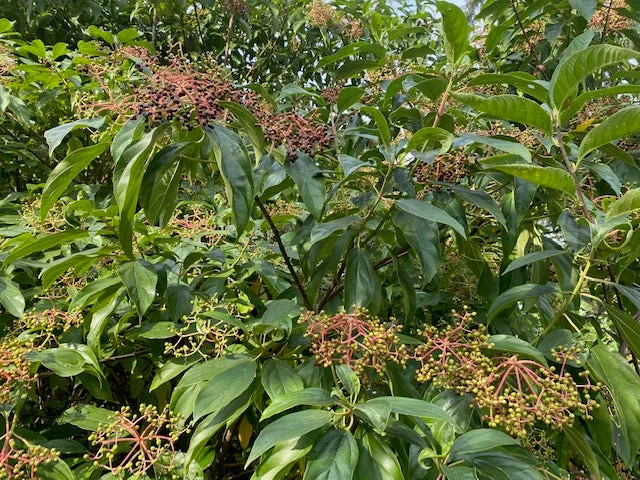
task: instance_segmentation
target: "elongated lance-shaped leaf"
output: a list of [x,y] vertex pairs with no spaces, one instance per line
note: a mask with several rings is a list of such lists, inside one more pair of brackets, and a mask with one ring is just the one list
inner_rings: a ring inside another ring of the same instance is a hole
[[42,195],[40,213],[40,217],[42,221],[47,218],[48,213],[55,203],[65,191],[77,175],[83,170],[87,168],[92,161],[106,151],[109,146],[108,142],[105,142],[77,149],[72,152],[53,169],[46,182]]
[[500,95],[488,97],[483,97],[478,95],[465,93],[455,92],[452,96],[475,109],[496,117],[533,126],[541,130],[550,136],[552,132],[552,123],[551,118],[548,112],[535,102],[526,98],[513,95]]
[[640,107],[634,106],[622,110],[609,117],[590,131],[584,138],[579,148],[579,159],[583,158],[594,150],[615,140],[626,137],[635,133],[640,132]]
[[469,23],[465,14],[459,6],[445,1],[437,1],[436,6],[442,17],[441,27],[443,35],[445,50],[447,56],[452,64],[456,64],[470,48],[468,40],[469,32]]
[[217,126],[205,130],[214,142],[214,153],[224,182],[228,200],[231,206],[238,237],[243,233],[250,219],[253,206],[254,190],[250,158],[242,138],[232,131],[223,127]]

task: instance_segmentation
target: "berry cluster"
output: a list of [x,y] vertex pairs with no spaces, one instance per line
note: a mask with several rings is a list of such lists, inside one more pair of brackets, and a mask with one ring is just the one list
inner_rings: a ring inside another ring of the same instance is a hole
[[222,356],[227,347],[239,338],[239,330],[235,327],[212,317],[210,313],[218,306],[211,302],[203,302],[195,307],[195,312],[186,319],[182,328],[173,331],[179,339],[165,343],[164,354],[178,358],[197,354],[205,359],[216,358]]
[[13,404],[18,390],[31,384],[36,380],[36,376],[32,371],[29,361],[25,357],[33,348],[33,344],[21,342],[14,338],[6,337],[0,341],[0,405]]
[[307,117],[303,117],[293,112],[287,112],[274,115],[266,121],[261,122],[266,138],[276,145],[284,144],[287,149],[287,156],[289,160],[294,161],[298,151],[313,155],[329,147],[332,141],[329,131],[324,124],[320,124]]
[[416,183],[435,182],[457,183],[461,179],[468,175],[468,169],[469,157],[461,151],[457,151],[435,156],[433,163],[421,162],[417,167],[414,176]]
[[66,332],[71,328],[80,326],[84,319],[79,311],[68,312],[63,310],[58,310],[54,305],[52,308],[38,311],[35,310],[25,314],[21,319],[17,321],[18,325],[17,331],[29,332],[31,336],[31,341],[35,348],[43,348],[48,346],[52,340],[55,341],[60,334]]
[[207,210],[203,207],[193,203],[188,210],[177,211],[175,215],[169,220],[168,226],[177,230],[184,237],[203,239],[211,246],[216,245],[223,237],[216,225],[216,216],[215,212],[211,210]]
[[372,371],[379,374],[384,372],[388,361],[405,365],[407,359],[406,346],[400,344],[400,340],[398,336],[401,326],[397,325],[390,318],[390,324],[383,323],[377,318],[370,315],[366,309],[359,307],[354,307],[352,314],[344,311],[330,317],[323,313],[315,314],[310,312],[301,316],[298,322],[307,324],[307,331],[305,335],[310,341],[310,349],[315,356],[318,364],[327,367],[336,364],[344,364],[350,367],[362,380],[366,379],[366,374]]
[[223,0],[221,3],[222,7],[230,13],[234,15],[242,15],[242,16],[247,14],[249,10],[248,6],[245,0]]
[[632,27],[633,23],[631,19],[623,15],[620,11],[628,8],[627,2],[624,0],[607,0],[602,7],[595,12],[589,23],[589,27],[599,30],[606,30],[611,33],[619,33]]
[[338,28],[342,34],[350,40],[354,41],[362,37],[364,33],[360,19],[352,19],[344,16],[330,5],[322,0],[314,0],[307,14],[307,19],[312,26],[327,30],[334,28]]
[[473,403],[485,412],[485,417],[490,427],[502,427],[507,433],[524,438],[530,429],[539,424],[544,424],[556,429],[560,429],[572,424],[576,415],[580,414],[588,418],[590,411],[597,405],[588,392],[598,390],[599,386],[590,384],[587,370],[578,375],[585,378],[585,383],[579,386],[567,369],[567,362],[576,358],[576,351],[560,350],[554,352],[554,357],[560,367],[558,372],[555,366],[548,367],[534,360],[520,358],[516,355],[508,356],[490,356],[483,352],[490,349],[489,337],[483,327],[469,328],[473,314],[465,310],[464,314],[452,313],[459,323],[442,331],[432,328],[421,331],[426,343],[414,349],[414,358],[422,364],[417,373],[418,382],[432,381],[445,388],[454,390],[460,394],[473,393]]
[[2,447],[0,451],[0,479],[17,480],[35,480],[40,478],[37,474],[38,467],[58,460],[60,455],[57,450],[46,448],[42,446],[33,444],[18,435],[12,429],[8,417],[6,417],[6,432],[0,440],[2,443]]
[[124,479],[137,479],[148,478],[147,473],[151,469],[159,469],[169,473],[174,470],[175,443],[183,432],[178,426],[178,420],[167,408],[160,413],[156,407],[142,404],[137,415],[132,414],[130,407],[122,407],[120,411],[114,415],[113,421],[106,425],[101,425],[98,430],[89,436],[92,445],[98,447],[97,453],[92,456],[87,454],[85,458],[94,462],[94,465],[107,469],[117,478]]

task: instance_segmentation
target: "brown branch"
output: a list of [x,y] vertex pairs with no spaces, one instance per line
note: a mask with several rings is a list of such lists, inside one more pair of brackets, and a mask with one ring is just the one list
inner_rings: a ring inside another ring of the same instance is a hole
[[277,227],[274,223],[266,207],[259,197],[255,196],[256,203],[261,211],[274,234],[275,238],[288,269],[299,292],[303,300],[305,307],[309,310],[313,310],[313,307],[309,299],[305,289],[292,263],[281,238],[280,233]]
[[532,56],[536,63],[536,66],[541,72],[547,81],[548,79],[547,75],[544,69],[538,67],[542,66],[541,60],[536,51],[531,43],[527,33],[525,29],[518,11],[517,4],[517,0],[511,0],[511,5],[518,24],[521,31],[523,35],[524,39],[528,46]]

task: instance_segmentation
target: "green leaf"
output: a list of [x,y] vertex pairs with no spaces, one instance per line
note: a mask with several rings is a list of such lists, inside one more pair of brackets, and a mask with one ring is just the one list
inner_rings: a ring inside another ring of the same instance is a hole
[[625,108],[609,117],[597,126],[588,132],[580,144],[578,155],[580,160],[594,150],[615,140],[640,132],[640,106]]
[[562,255],[568,254],[569,252],[562,250],[544,250],[530,253],[522,257],[518,258],[509,264],[502,274],[504,275],[518,269],[531,264],[550,258],[557,256]]
[[605,305],[610,319],[615,326],[617,331],[621,334],[631,350],[636,357],[640,356],[640,324],[629,314],[611,305]]
[[489,341],[492,349],[506,352],[515,353],[534,359],[543,365],[547,366],[547,362],[543,354],[529,343],[515,336],[503,334],[491,335]]
[[607,209],[606,214],[607,219],[611,219],[620,215],[640,210],[640,188],[634,188],[626,191],[624,195],[615,200]]
[[341,113],[355,103],[365,94],[364,90],[358,87],[348,86],[341,89],[338,96],[337,103],[337,107],[338,113]]
[[334,233],[348,228],[362,218],[355,216],[348,216],[335,219],[328,222],[316,224],[312,229],[309,240],[310,244],[312,245],[328,237]]
[[335,367],[337,376],[344,388],[354,400],[357,398],[360,392],[361,385],[358,377],[355,373],[349,366],[344,364],[340,364]]
[[503,446],[516,445],[520,445],[519,441],[500,431],[486,428],[472,430],[462,435],[456,439],[448,454],[454,459],[459,459],[471,454],[482,452]]
[[117,412],[92,405],[86,404],[78,404],[66,410],[56,421],[57,424],[71,424],[84,430],[95,431],[102,425],[104,426],[110,423],[113,418],[117,415]]
[[548,135],[552,135],[552,124],[550,115],[540,105],[533,101],[526,98],[513,95],[499,95],[487,97],[483,97],[478,95],[458,92],[452,93],[452,96],[475,109],[495,117],[525,124],[533,126],[541,130]]
[[196,355],[195,357],[191,356],[187,357],[169,358],[157,371],[150,384],[149,389],[150,392],[156,389],[167,382],[178,376],[186,370],[197,363],[200,358]]
[[629,466],[633,463],[640,447],[640,379],[630,366],[626,359],[616,352],[611,351],[607,345],[599,344],[591,349],[587,365],[590,372],[600,381],[605,384],[613,402],[616,419],[620,429],[620,436],[617,451],[624,462]]
[[543,103],[547,103],[548,99],[548,91],[546,87],[537,80],[534,76],[524,72],[515,72],[510,74],[489,73],[477,75],[469,81],[468,86],[483,85],[489,85],[504,84],[513,85],[521,91],[533,97]]
[[96,158],[106,151],[110,143],[104,142],[89,146],[83,147],[73,151],[58,164],[49,175],[43,189],[40,210],[40,217],[43,222],[49,211],[79,173],[87,167]]
[[111,315],[121,302],[124,288],[119,285],[115,285],[105,290],[103,295],[97,298],[96,302],[93,306],[87,317],[89,321],[89,330],[87,334],[87,345],[97,352],[101,352],[100,338],[104,331]]
[[249,388],[256,376],[257,366],[254,360],[247,356],[223,356],[211,362],[210,367],[213,373],[196,398],[195,402],[194,419],[196,420],[206,415],[222,408],[229,404]]
[[395,226],[400,230],[407,241],[418,257],[422,269],[424,282],[427,283],[431,281],[437,273],[441,261],[440,254],[440,236],[438,227],[435,222],[401,211],[396,211],[393,215],[392,220]]
[[544,478],[539,468],[539,461],[524,449],[513,446],[508,447],[499,447],[466,456],[466,461],[474,466],[478,474],[479,478],[495,480],[543,480]]
[[361,110],[362,113],[372,118],[377,126],[380,138],[383,144],[388,148],[390,147],[391,135],[388,123],[386,119],[382,113],[376,108],[372,107],[362,107]]
[[301,379],[288,364],[278,359],[270,359],[265,362],[263,366],[261,379],[263,387],[271,399],[274,400],[287,395],[304,389],[304,385]]
[[251,217],[251,211],[253,207],[254,192],[251,161],[243,141],[237,134],[225,128],[216,126],[216,127],[205,129],[214,142],[214,152],[225,186],[228,199],[231,205],[238,237],[243,233]]
[[468,41],[469,31],[469,23],[465,14],[458,6],[448,2],[442,1],[437,1],[436,6],[442,17],[441,26],[446,54],[452,64],[457,64],[460,58],[470,49]]
[[90,232],[79,230],[69,230],[56,233],[50,234],[16,247],[4,258],[5,265],[9,265],[17,260],[27,257],[34,253],[41,253],[55,247],[67,242],[72,242],[78,240],[84,240],[90,238]]
[[78,375],[85,371],[87,360],[80,351],[68,348],[52,348],[39,351],[34,351],[28,354],[29,360],[39,362],[58,376],[63,377],[69,377]]
[[459,141],[462,145],[472,143],[479,143],[520,157],[530,164],[532,160],[531,154],[528,148],[516,141],[511,141],[503,139],[478,135],[463,134],[458,137]]
[[355,480],[405,480],[397,457],[393,451],[387,444],[382,437],[373,432],[369,431],[364,434],[360,440],[361,445],[359,459],[355,476]]
[[136,307],[139,317],[142,318],[154,300],[156,295],[156,286],[158,279],[157,274],[150,268],[144,265],[142,260],[136,260],[118,265],[118,273],[122,281],[126,288],[129,297]]
[[150,223],[163,227],[167,224],[174,212],[177,194],[182,178],[184,168],[181,159],[181,155],[192,146],[193,142],[180,142],[166,147],[153,156],[145,172],[141,188],[141,202],[144,208],[145,216]]
[[326,390],[319,388],[306,388],[306,389],[289,393],[275,398],[273,402],[263,411],[260,421],[262,421],[288,409],[302,405],[323,407],[332,405],[334,402],[329,394]]
[[587,102],[597,98],[601,98],[607,96],[614,96],[631,93],[636,94],[640,93],[640,85],[616,85],[616,86],[605,88],[600,88],[595,90],[587,91],[581,94],[574,100],[571,103],[561,114],[560,123],[564,124],[570,120],[574,115],[578,113]]
[[491,165],[490,169],[499,171],[530,182],[540,186],[551,188],[565,192],[571,195],[575,195],[575,185],[571,176],[568,172],[559,168],[551,167],[543,167],[535,165],[523,164],[505,164],[501,165]]
[[595,453],[585,438],[584,435],[576,425],[564,428],[563,430],[573,449],[578,452],[584,461],[584,463],[587,468],[589,473],[596,478],[600,478],[600,471]]
[[376,310],[375,305],[379,303],[380,289],[380,285],[372,265],[368,257],[361,249],[355,248],[349,254],[347,260],[345,278],[345,307],[350,308],[356,305]]
[[431,142],[438,142],[441,146],[439,152],[440,154],[447,152],[452,146],[454,138],[451,133],[443,129],[436,127],[424,127],[413,134],[409,140],[405,149],[408,152],[416,151],[423,152]]
[[533,284],[525,284],[514,287],[500,294],[492,303],[487,313],[488,321],[492,321],[499,313],[521,301],[531,298],[536,298],[545,295],[553,293],[557,291],[557,285],[549,283],[545,285]]
[[304,474],[304,480],[348,480],[353,477],[358,462],[359,454],[358,444],[350,432],[346,430],[330,430],[315,444],[308,457],[307,463],[307,467]]
[[418,417],[427,420],[441,420],[452,423],[454,422],[453,418],[438,405],[423,400],[397,396],[382,396],[376,397],[368,401],[364,404],[376,408],[387,408],[392,413]]
[[612,45],[601,44],[588,47],[571,55],[559,65],[554,72],[550,84],[552,105],[561,110],[567,106],[564,101],[576,91],[578,85],[589,75],[608,66],[640,57],[640,53],[632,50]]
[[292,319],[300,315],[300,310],[294,301],[287,299],[278,299],[268,303],[267,308],[263,315],[260,319],[256,320],[250,324],[251,330],[258,335],[271,335],[273,340],[279,341],[289,336],[292,329]]
[[260,463],[256,468],[251,480],[283,480],[289,478],[287,475],[296,462],[307,456],[319,437],[319,432],[312,432],[280,444],[273,448],[268,454],[264,456]]
[[298,152],[296,160],[292,162],[288,161],[285,164],[286,173],[291,177],[298,188],[301,197],[306,207],[317,220],[320,220],[323,211],[326,195],[326,189],[322,177],[322,173],[312,158],[302,152]]
[[336,53],[322,58],[318,63],[317,68],[321,68],[349,57],[362,53],[372,53],[378,59],[383,59],[386,55],[386,50],[380,45],[372,43],[360,42],[351,43],[343,47]]
[[254,147],[257,156],[259,157],[265,150],[265,144],[264,135],[258,119],[246,108],[236,103],[221,101],[219,104],[233,113],[240,124],[244,133],[246,133]]
[[0,276],[0,302],[7,312],[16,317],[23,317],[25,306],[25,300],[17,284],[7,278]]
[[490,195],[485,192],[477,190],[471,190],[455,185],[450,185],[450,188],[460,197],[467,202],[477,206],[487,211],[495,217],[497,221],[507,229],[507,221],[499,207]]
[[597,0],[569,0],[569,3],[573,9],[577,10],[579,14],[583,16],[588,22],[594,14],[597,6]]
[[266,426],[260,433],[254,442],[253,447],[247,460],[245,468],[254,461],[273,447],[292,439],[321,428],[328,425],[334,412],[321,410],[305,410],[287,415]]
[[417,200],[408,200],[399,200],[396,202],[396,206],[405,212],[423,219],[447,225],[454,229],[459,234],[466,239],[466,233],[464,227],[456,220],[443,210],[428,202]]
[[53,152],[62,142],[65,136],[75,130],[82,128],[90,128],[99,129],[104,123],[105,119],[103,116],[91,119],[82,119],[60,125],[44,132],[44,136],[49,147],[49,155],[51,156]]

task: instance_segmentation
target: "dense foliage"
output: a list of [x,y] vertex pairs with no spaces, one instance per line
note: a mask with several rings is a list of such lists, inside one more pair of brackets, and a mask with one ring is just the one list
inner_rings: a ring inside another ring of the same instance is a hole
[[320,479],[393,480],[632,479],[640,475],[640,286],[640,167],[640,0],[485,1],[468,3],[466,12],[448,2],[390,2],[338,0],[214,1],[146,0],[10,1],[0,7],[0,80],[0,413],[0,479]]

